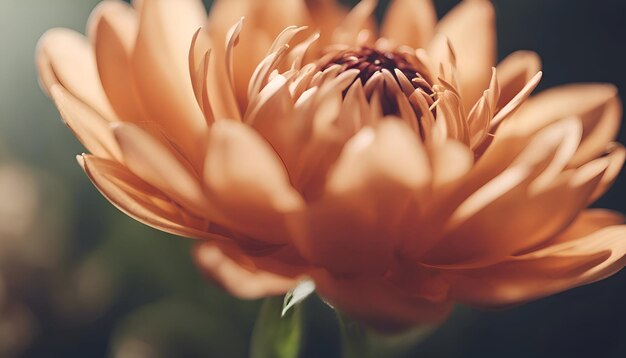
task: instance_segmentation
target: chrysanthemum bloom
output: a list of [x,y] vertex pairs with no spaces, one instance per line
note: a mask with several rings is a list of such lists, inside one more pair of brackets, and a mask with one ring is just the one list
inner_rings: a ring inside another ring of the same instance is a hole
[[135,219],[166,232],[199,239],[197,261],[210,277],[236,296],[253,298],[284,293],[305,276],[313,279],[322,298],[348,315],[380,327],[396,327],[442,320],[454,301],[482,307],[500,307],[520,303],[604,278],[624,267],[626,231],[621,214],[585,208],[606,191],[622,167],[626,151],[614,141],[622,112],[613,85],[590,84],[559,87],[528,99],[540,78],[538,56],[528,52],[513,53],[495,68],[494,9],[488,0],[465,0],[438,23],[430,0],[394,0],[379,30],[371,16],[377,1],[365,0],[349,11],[331,0],[217,0],[207,20],[200,0],[143,0],[129,6],[119,1],[105,1],[95,10],[88,24],[87,37],[66,29],[53,29],[42,38],[37,56],[41,81],[68,125],[91,153],[77,158],[91,180],[112,203]]

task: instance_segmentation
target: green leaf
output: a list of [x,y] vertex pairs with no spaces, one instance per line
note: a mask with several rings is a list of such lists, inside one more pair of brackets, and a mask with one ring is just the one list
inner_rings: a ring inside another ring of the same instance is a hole
[[251,346],[250,358],[297,358],[299,354],[303,333],[303,312],[301,305],[297,305],[281,316],[283,309],[283,299],[279,297],[275,297],[266,299],[262,306],[254,328]]
[[302,281],[294,288],[288,292],[285,296],[283,304],[283,308],[281,316],[284,316],[290,309],[296,305],[301,302],[314,292],[316,288],[315,284],[312,280],[308,279]]

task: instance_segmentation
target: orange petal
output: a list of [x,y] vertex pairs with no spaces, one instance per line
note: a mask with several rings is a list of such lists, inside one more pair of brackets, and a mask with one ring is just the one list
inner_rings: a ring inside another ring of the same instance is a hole
[[97,112],[104,118],[108,120],[115,120],[116,116],[105,94],[99,79],[93,48],[84,36],[72,30],[59,28],[47,31],[38,42],[36,56],[40,82],[43,88],[48,92],[53,85],[61,85],[71,94]]
[[493,118],[490,123],[490,132],[494,134],[500,124],[522,106],[532,93],[539,83],[543,75],[543,72],[538,72],[514,95],[512,99],[501,108]]
[[448,229],[433,251],[426,255],[429,263],[460,265],[483,265],[537,244],[562,230],[586,205],[588,199],[597,186],[608,165],[608,160],[593,162],[575,171],[560,173],[576,149],[576,129],[580,134],[580,127],[570,126],[577,122],[571,121],[544,130],[517,159],[515,164],[476,192],[460,205],[451,218]]
[[474,158],[473,154],[469,148],[460,142],[452,140],[448,140],[442,145],[432,148],[431,153],[431,159],[433,167],[433,183],[434,191],[440,190],[462,178],[472,167],[474,163]]
[[394,0],[387,11],[382,27],[381,36],[390,39],[394,41],[396,45],[407,45],[413,48],[424,48],[433,37],[437,20],[436,12],[432,0]]
[[339,26],[335,30],[333,34],[332,43],[353,46],[360,46],[373,41],[375,36],[375,21],[372,16],[378,4],[378,0],[364,0],[355,5],[344,18]]
[[620,225],[626,223],[626,217],[620,213],[605,209],[587,209],[581,213],[571,225],[564,231],[557,236],[544,243],[534,251],[538,251],[540,249],[555,245],[577,240],[578,238],[593,234],[594,232],[606,227],[611,226]]
[[113,129],[115,137],[121,149],[125,163],[133,173],[148,183],[165,193],[177,202],[198,215],[209,215],[212,210],[204,194],[198,178],[183,165],[174,153],[142,129],[132,124],[123,124],[119,123]]
[[228,120],[215,122],[211,129],[204,170],[204,180],[212,197],[216,200],[222,213],[231,220],[238,230],[261,240],[274,243],[281,243],[287,241],[283,219],[285,213],[299,209],[302,204],[302,200],[299,195],[291,186],[285,168],[271,146],[250,127],[242,123]]
[[318,43],[316,47],[319,51],[326,46],[331,44],[331,40],[333,32],[341,23],[347,12],[347,11],[337,0],[305,0],[308,9],[309,15],[312,19],[314,30],[319,30],[321,35]]
[[265,297],[282,295],[297,285],[297,280],[254,268],[250,263],[240,261],[247,258],[238,248],[231,244],[207,241],[200,244],[195,248],[194,257],[197,264],[207,277],[214,281],[231,294],[242,299],[256,299]]
[[435,32],[445,34],[450,40],[455,51],[459,73],[459,80],[465,108],[469,110],[482,94],[483,90],[488,87],[491,76],[491,70],[496,61],[496,43],[495,12],[491,1],[485,0],[465,0],[448,13],[438,24]]
[[593,202],[603,195],[615,181],[622,170],[626,157],[626,150],[620,143],[610,143],[607,152],[607,157],[609,161],[608,167],[600,183],[591,197],[590,202]]
[[451,303],[446,301],[440,302],[433,302],[423,298],[412,296],[394,284],[377,276],[368,276],[352,278],[338,278],[324,272],[318,272],[313,274],[316,285],[316,290],[324,300],[343,313],[355,319],[359,320],[380,330],[389,331],[403,329],[420,324],[437,323],[446,318],[451,309]]
[[613,225],[615,222],[614,213],[596,213],[592,216],[583,214],[573,226],[581,232],[570,231],[566,234],[570,236],[567,240],[557,240],[554,245],[524,255],[512,257],[501,263],[492,266],[476,269],[452,271],[447,274],[447,280],[451,286],[450,295],[460,301],[471,305],[499,307],[525,302],[603,279],[619,271],[626,263],[626,225],[599,227],[603,224]]
[[90,20],[94,29],[93,40],[96,56],[99,75],[103,87],[111,104],[120,118],[127,121],[139,121],[146,120],[146,115],[143,109],[133,76],[130,62],[134,48],[138,29],[138,18],[134,10],[124,3],[115,1],[108,1],[100,4]]
[[[235,1],[229,0],[217,0],[213,6],[208,23],[208,31],[214,44],[213,48],[219,61],[224,54],[223,50],[228,31],[241,17],[245,17],[245,22],[237,46],[234,50],[233,60],[235,91],[240,108],[245,109],[247,86],[256,67],[266,55],[275,37],[287,27],[292,25],[301,26],[310,23],[304,2],[300,0],[270,0],[261,2],[246,0]],[[216,62],[216,75],[221,78],[215,82],[216,88],[220,90],[223,83],[221,66]],[[282,16],[288,12],[289,16]]]
[[200,238],[222,240],[227,240],[223,237],[204,231],[208,226],[208,222],[190,215],[174,203],[162,193],[137,177],[119,163],[87,155],[77,157],[79,162],[91,180],[101,193],[114,205],[123,212],[140,222],[156,229],[180,236],[192,238]]
[[553,88],[529,99],[523,107],[507,123],[508,130],[518,136],[527,136],[548,125],[560,119],[572,116],[581,118],[583,125],[583,138],[578,152],[572,160],[571,165],[578,166],[602,154],[607,144],[615,138],[619,129],[621,118],[621,105],[615,86],[604,84],[576,84]]
[[519,93],[535,74],[541,70],[541,59],[535,52],[529,51],[518,51],[511,54],[498,64],[497,69],[498,78],[501,88],[501,96],[497,107],[501,108],[513,99],[516,94]]
[[376,130],[366,127],[347,143],[329,176],[323,197],[309,205],[309,210],[296,220],[300,220],[295,226],[300,230],[295,235],[296,244],[303,256],[316,264],[321,265],[331,271],[343,273],[368,272],[384,272],[389,264],[395,244],[393,240],[397,225],[402,219],[405,210],[418,192],[430,184],[431,177],[428,159],[418,139],[407,125],[400,120],[390,118],[380,122]]
[[189,52],[189,61],[192,84],[197,101],[206,113],[206,104],[209,104],[214,118],[227,118],[240,120],[241,116],[237,101],[236,95],[230,86],[224,86],[223,84],[230,80],[226,68],[226,54],[225,45],[221,45],[226,42],[226,32],[220,38],[216,35],[211,36],[210,30],[206,27],[198,30],[192,40]]
[[197,0],[155,0],[144,2],[141,10],[139,30],[132,62],[139,95],[150,118],[161,126],[194,164],[199,166],[201,161],[203,139],[206,129],[204,117],[195,99],[188,68],[188,57],[189,49],[194,33],[204,22],[204,10],[201,2]]
[[70,93],[61,85],[52,85],[49,91],[64,121],[87,150],[93,154],[102,158],[120,161],[122,160],[121,152],[113,136],[109,122],[93,109],[75,97]]

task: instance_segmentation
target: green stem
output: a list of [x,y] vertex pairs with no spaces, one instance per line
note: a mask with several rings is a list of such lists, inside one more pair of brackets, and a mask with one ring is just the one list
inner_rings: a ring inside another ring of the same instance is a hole
[[430,326],[421,326],[396,335],[385,335],[377,333],[345,317],[338,313],[337,315],[340,327],[342,342],[342,358],[397,358],[406,357],[410,351],[430,335],[434,331],[434,327]]
[[283,315],[283,297],[274,297],[265,299],[262,306],[254,328],[251,346],[250,358],[297,358],[300,352],[303,336],[303,312],[301,305],[297,305]]

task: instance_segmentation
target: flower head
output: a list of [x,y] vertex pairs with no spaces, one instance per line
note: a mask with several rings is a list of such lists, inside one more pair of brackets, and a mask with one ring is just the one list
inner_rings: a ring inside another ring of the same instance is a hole
[[612,86],[599,84],[563,86],[527,99],[540,80],[540,61],[533,52],[516,52],[495,67],[494,9],[488,0],[465,0],[438,22],[430,0],[394,0],[379,30],[371,17],[377,1],[365,0],[348,10],[331,0],[216,1],[208,19],[199,0],[143,0],[129,6],[119,1],[103,1],[90,18],[86,38],[70,30],[53,29],[41,39],[38,54],[40,79],[67,123],[91,154],[77,158],[91,180],[112,203],[135,219],[166,232],[199,239],[196,260],[209,276],[237,296],[252,298],[287,292],[303,276],[314,278],[320,295],[345,313],[380,327],[395,327],[442,320],[454,301],[484,307],[505,306],[538,298],[607,277],[625,266],[626,231],[621,214],[585,207],[605,192],[621,169],[626,152],[614,140],[621,116],[621,105]]

